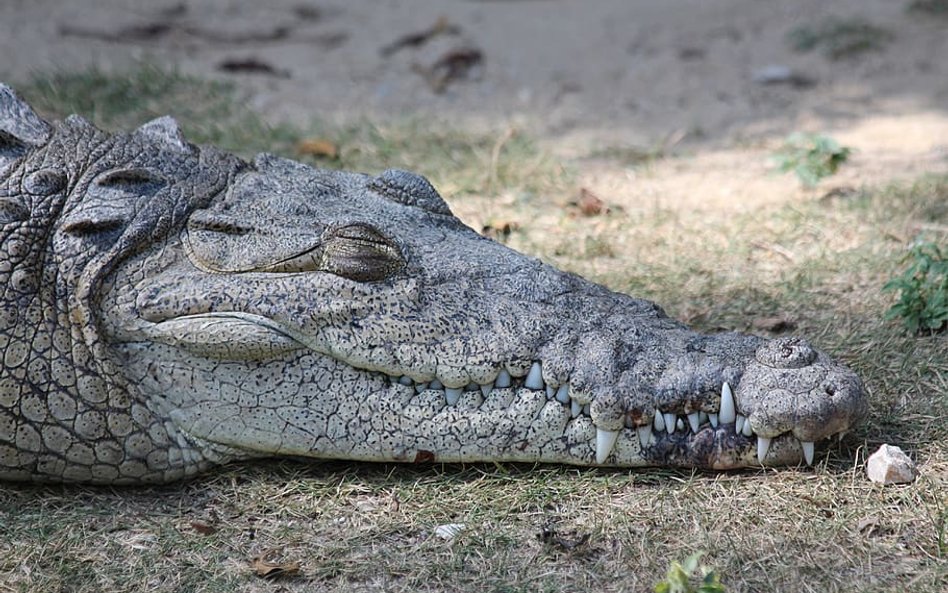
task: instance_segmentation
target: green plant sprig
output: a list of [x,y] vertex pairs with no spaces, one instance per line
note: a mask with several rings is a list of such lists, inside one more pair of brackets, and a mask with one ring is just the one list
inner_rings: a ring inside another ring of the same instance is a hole
[[910,264],[901,274],[883,285],[883,291],[900,291],[899,300],[886,312],[886,319],[901,318],[903,326],[909,331],[915,333],[924,331],[937,332],[948,329],[948,253],[932,242],[916,242],[902,261]]

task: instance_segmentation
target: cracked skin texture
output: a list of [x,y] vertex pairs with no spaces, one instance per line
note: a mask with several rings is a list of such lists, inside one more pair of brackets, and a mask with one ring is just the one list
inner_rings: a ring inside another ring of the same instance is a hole
[[120,484],[175,481],[232,460],[282,455],[376,461],[522,461],[614,466],[684,466],[720,469],[811,462],[813,444],[850,428],[866,412],[864,390],[857,376],[799,338],[766,339],[734,333],[702,335],[667,317],[656,304],[619,294],[501,246],[464,226],[424,178],[397,170],[374,176],[319,170],[265,154],[249,163],[210,147],[187,144],[173,120],[162,117],[130,133],[106,134],[75,115],[55,125],[43,121],[9,88],[0,85],[0,479]]

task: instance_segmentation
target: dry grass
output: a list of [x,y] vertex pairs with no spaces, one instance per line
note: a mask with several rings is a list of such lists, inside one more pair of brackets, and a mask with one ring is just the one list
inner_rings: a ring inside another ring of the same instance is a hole
[[[110,592],[115,591],[648,591],[662,577],[670,561],[704,549],[704,562],[718,570],[728,591],[787,592],[883,591],[944,592],[948,586],[948,347],[945,336],[909,336],[881,317],[893,298],[879,290],[896,269],[907,244],[921,228],[942,242],[948,218],[948,177],[930,177],[911,184],[864,188],[835,198],[804,195],[791,205],[751,205],[737,214],[655,207],[615,198],[613,213],[584,219],[563,206],[576,191],[565,168],[526,141],[514,147],[503,132],[492,138],[442,132],[464,159],[442,160],[443,149],[412,142],[396,128],[339,131],[350,154],[366,155],[359,168],[376,169],[404,162],[434,177],[463,218],[476,225],[503,219],[520,223],[508,243],[618,289],[651,298],[702,329],[753,330],[753,319],[782,314],[821,346],[846,360],[865,378],[872,402],[868,423],[840,445],[831,445],[814,469],[708,474],[660,470],[628,472],[506,465],[425,467],[280,461],[234,466],[182,485],[118,490],[0,484],[0,591]],[[868,454],[882,441],[901,445],[919,462],[923,476],[912,485],[880,487],[865,480],[863,467]],[[254,576],[249,559],[262,554],[274,561],[299,561],[302,572],[269,580]],[[436,526],[459,522],[466,527],[450,542],[433,534]],[[512,173],[484,177],[492,166]],[[534,165],[532,177],[515,173]]]

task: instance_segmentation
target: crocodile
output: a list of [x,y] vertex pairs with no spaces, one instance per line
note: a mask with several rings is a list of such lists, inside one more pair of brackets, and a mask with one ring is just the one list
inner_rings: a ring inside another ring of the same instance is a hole
[[210,146],[191,145],[171,116],[160,117],[131,132],[104,132],[77,115],[48,123],[8,86],[0,86],[0,363],[0,480],[112,484],[158,483],[179,480],[231,461],[282,457],[425,463],[516,462],[616,467],[666,466],[710,469],[813,464],[817,444],[851,429],[867,411],[865,390],[857,375],[799,337],[766,338],[734,332],[701,334],[668,317],[658,305],[607,289],[506,247],[463,225],[425,177],[396,169],[373,175],[319,169],[265,153],[248,161]]

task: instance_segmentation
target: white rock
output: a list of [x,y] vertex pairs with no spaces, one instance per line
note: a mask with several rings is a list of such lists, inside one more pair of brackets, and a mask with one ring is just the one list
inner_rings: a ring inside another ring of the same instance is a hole
[[768,84],[788,82],[793,78],[794,73],[789,67],[781,65],[769,65],[755,71],[752,76],[753,81],[759,83]]
[[465,524],[455,523],[445,524],[437,526],[434,530],[434,534],[445,540],[452,540],[465,528]]
[[917,477],[918,472],[914,462],[898,447],[884,444],[868,458],[866,470],[868,478],[874,482],[884,484],[911,483]]

